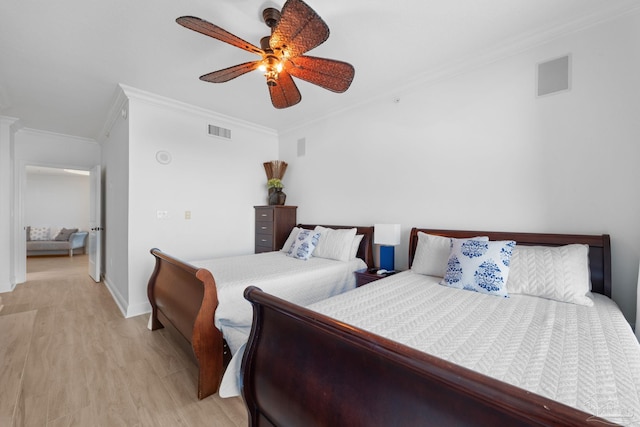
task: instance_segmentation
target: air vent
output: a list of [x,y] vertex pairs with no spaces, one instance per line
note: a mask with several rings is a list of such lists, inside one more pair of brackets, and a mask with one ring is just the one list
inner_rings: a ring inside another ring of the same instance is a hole
[[208,125],[208,134],[214,136],[229,139],[231,139],[231,131],[232,130],[213,125]]
[[570,90],[570,72],[571,66],[570,55],[561,57],[538,64],[537,69],[537,95],[542,96],[565,91]]

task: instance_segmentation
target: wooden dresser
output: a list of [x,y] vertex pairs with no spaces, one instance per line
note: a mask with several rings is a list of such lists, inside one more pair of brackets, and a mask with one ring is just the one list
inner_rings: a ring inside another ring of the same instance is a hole
[[296,224],[296,214],[297,206],[273,205],[275,206],[254,206],[255,210],[255,253],[267,252],[271,251],[280,250],[284,244],[292,229]]

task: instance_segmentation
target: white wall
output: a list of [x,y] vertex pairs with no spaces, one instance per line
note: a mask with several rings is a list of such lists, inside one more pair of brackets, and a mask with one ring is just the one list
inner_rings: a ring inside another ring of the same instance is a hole
[[0,203],[0,293],[13,290],[16,284],[15,269],[15,255],[13,252],[13,245],[15,233],[13,212],[14,204],[14,184],[13,169],[14,152],[13,135],[12,126],[17,123],[17,119],[8,117],[0,116],[0,199],[3,203]]
[[[610,234],[612,241],[614,298],[630,321],[634,321],[637,271],[640,251],[640,142],[640,122],[637,118],[640,105],[640,15],[628,16],[564,37],[531,50],[445,80],[417,85],[400,94],[396,104],[391,96],[280,135],[280,159],[288,161],[287,182],[288,203],[298,205],[298,221],[312,223],[402,223],[404,240],[396,250],[397,267],[406,269],[408,231],[413,226],[437,228],[541,232]],[[573,56],[572,90],[541,98],[535,98],[535,64],[569,53]],[[297,158],[296,149],[299,138],[306,138],[306,156]]]
[[92,166],[100,163],[101,148],[97,141],[90,139],[52,133],[31,129],[20,129],[15,134],[15,150],[16,164],[38,165],[43,166],[65,168],[72,168],[90,170]]
[[129,188],[128,184],[129,174],[129,134],[127,117],[122,115],[122,111],[127,111],[127,103],[124,94],[118,89],[113,108],[114,122],[109,125],[108,135],[102,143],[102,222],[103,226],[102,237],[102,272],[104,281],[121,310],[126,314],[128,303],[128,241],[129,235],[128,230]]
[[24,198],[25,202],[25,225],[40,226],[76,228],[87,231],[89,226],[89,177],[80,175],[68,175],[37,173],[27,173],[26,189]]
[[[147,284],[154,265],[149,249],[156,247],[182,259],[189,260],[228,255],[252,253],[254,248],[253,206],[265,203],[266,192],[263,162],[277,158],[279,141],[274,131],[202,110],[177,102],[125,87],[128,104],[128,194],[127,240],[128,264],[126,315],[130,316],[148,311]],[[231,129],[232,141],[207,135],[208,123]],[[157,151],[168,151],[172,159],[168,165],[160,164],[156,159]],[[167,211],[168,219],[157,219],[157,211]],[[107,256],[112,253],[111,241],[107,241]],[[115,165],[107,164],[107,177]],[[185,211],[191,212],[191,219],[185,219]],[[107,258],[107,271],[113,267]],[[113,283],[118,289],[122,289],[122,283]]]

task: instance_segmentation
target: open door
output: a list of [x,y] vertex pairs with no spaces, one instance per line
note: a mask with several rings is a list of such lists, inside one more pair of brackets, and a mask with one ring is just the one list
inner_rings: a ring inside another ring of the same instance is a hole
[[89,274],[95,282],[101,282],[101,246],[102,248],[101,239],[102,232],[101,219],[101,165],[95,165],[90,172],[90,209],[89,228],[88,243],[89,265]]

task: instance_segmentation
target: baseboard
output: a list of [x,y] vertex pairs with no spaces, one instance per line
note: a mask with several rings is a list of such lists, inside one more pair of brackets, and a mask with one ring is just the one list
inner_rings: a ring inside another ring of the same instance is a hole
[[146,303],[142,303],[134,305],[129,305],[128,308],[126,317],[128,318],[133,317],[144,314],[151,313],[152,309],[150,303],[148,302],[144,302]]
[[103,281],[105,285],[111,294],[119,309],[125,318],[133,317],[151,312],[151,306],[149,302],[146,302],[134,305],[130,305],[126,300],[120,293],[117,288],[112,285],[107,278],[103,276]]
[[103,282],[111,294],[116,304],[120,310],[124,317],[126,317],[126,311],[127,313],[126,307],[128,304],[124,298],[115,287],[111,284],[107,278],[103,276]]

